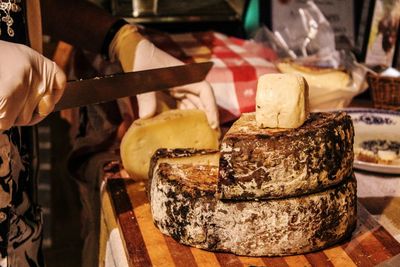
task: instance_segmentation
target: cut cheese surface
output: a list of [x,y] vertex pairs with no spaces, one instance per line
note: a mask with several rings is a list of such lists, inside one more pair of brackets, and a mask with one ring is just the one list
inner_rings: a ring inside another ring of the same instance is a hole
[[162,148],[186,148],[209,149],[218,149],[218,133],[209,126],[205,113],[199,110],[170,110],[149,119],[141,119],[137,120],[132,124],[123,138],[121,143],[120,150],[122,162],[124,167],[132,178],[145,179],[147,178],[150,160],[156,150]]
[[265,74],[259,78],[257,87],[256,102],[256,118],[257,126],[261,128],[296,128],[302,126],[308,115],[308,87],[304,78],[300,75],[288,74]]
[[157,150],[153,155],[151,159],[150,168],[154,168],[153,164],[167,163],[171,164],[202,165],[214,166],[219,167],[220,154],[218,150],[210,149],[167,149],[163,148]]

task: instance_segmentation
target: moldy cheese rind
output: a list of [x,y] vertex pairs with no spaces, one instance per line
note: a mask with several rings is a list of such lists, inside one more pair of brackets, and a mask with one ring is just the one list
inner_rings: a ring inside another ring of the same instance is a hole
[[301,127],[294,129],[261,129],[257,127],[254,117],[254,113],[243,114],[240,119],[235,122],[225,136],[222,142],[218,186],[218,198],[223,199],[265,199],[291,197],[319,191],[339,183],[344,179],[349,176],[352,171],[353,155],[353,140],[354,130],[350,116],[343,112],[333,113],[311,113],[306,121]]
[[335,186],[317,193],[282,199],[254,200],[221,200],[216,198],[217,186],[218,167],[211,165],[178,164],[171,162],[162,162],[154,165],[151,177],[150,198],[151,210],[154,222],[161,232],[172,237],[180,243],[212,251],[230,252],[238,255],[257,256],[278,256],[305,253],[326,248],[348,237],[356,225],[356,181],[352,172]]

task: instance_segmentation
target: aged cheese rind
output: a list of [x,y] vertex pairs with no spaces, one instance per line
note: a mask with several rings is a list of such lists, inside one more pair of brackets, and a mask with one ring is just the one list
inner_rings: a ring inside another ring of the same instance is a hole
[[353,152],[353,138],[354,132],[351,118],[344,112],[338,113],[310,113],[308,120],[298,129],[259,129],[254,120],[254,113],[244,114],[234,124],[227,133],[222,141],[218,187],[218,197],[222,199],[264,199],[290,197],[320,191],[338,183],[348,176],[352,172]]
[[154,223],[163,233],[172,237],[180,243],[212,251],[232,252],[239,255],[254,256],[278,256],[305,253],[325,248],[347,238],[355,227],[356,219],[356,180],[352,174],[341,183],[325,191],[308,195],[284,199],[231,201],[223,201],[216,198],[217,167],[208,165],[191,165],[167,163],[159,163],[153,170],[150,192],[151,198],[150,202]]
[[150,159],[155,151],[160,148],[186,148],[209,149],[218,149],[219,145],[218,136],[218,132],[212,129],[209,125],[204,111],[194,110],[170,110],[148,119],[139,119],[133,122],[121,141],[120,149],[121,159],[124,167],[131,177],[138,179],[147,179],[147,175],[149,170]]

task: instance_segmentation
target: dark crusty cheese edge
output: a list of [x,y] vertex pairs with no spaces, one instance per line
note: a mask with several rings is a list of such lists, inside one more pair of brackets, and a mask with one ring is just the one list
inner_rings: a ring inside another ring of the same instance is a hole
[[[312,113],[304,126],[293,130],[262,130],[258,131],[253,124],[253,120],[249,120],[250,127],[244,126],[242,130],[238,125],[238,120],[227,133],[222,141],[218,187],[219,199],[266,199],[290,197],[320,191],[339,183],[352,173],[354,128],[350,116],[343,112],[338,113]],[[243,119],[253,116],[255,114],[243,114]],[[244,128],[251,128],[250,132],[255,133],[249,135]]]
[[[153,171],[150,191],[151,199],[151,209],[154,223],[164,234],[169,235],[180,243],[212,251],[221,251],[250,256],[278,256],[298,254],[319,250],[339,242],[350,235],[355,226],[356,220],[356,181],[353,174],[336,186],[325,191],[304,196],[282,199],[255,201],[222,201],[215,198],[215,187],[207,189],[198,190],[189,184],[181,183],[177,178],[171,179],[170,175],[181,176],[182,165],[160,163]],[[215,175],[215,167],[205,166],[190,166],[189,168],[198,168],[205,170],[202,175],[207,176],[214,167],[213,175]]]

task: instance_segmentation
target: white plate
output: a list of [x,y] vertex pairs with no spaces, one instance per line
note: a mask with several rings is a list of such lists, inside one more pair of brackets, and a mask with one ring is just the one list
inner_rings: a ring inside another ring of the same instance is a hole
[[[361,142],[369,140],[379,140],[400,142],[400,112],[384,110],[374,109],[351,108],[345,110],[352,118],[355,130],[354,147],[357,147]],[[391,174],[400,174],[400,165],[395,165],[377,164],[358,160],[354,160],[354,167],[363,170]]]

